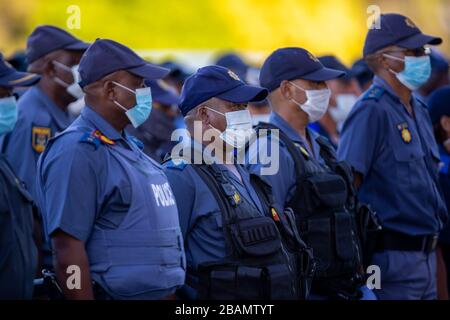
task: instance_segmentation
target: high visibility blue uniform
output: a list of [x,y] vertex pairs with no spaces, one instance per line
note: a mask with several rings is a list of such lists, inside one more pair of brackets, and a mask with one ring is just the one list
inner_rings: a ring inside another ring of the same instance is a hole
[[127,134],[118,132],[103,118],[87,105],[79,117],[69,128],[56,138],[52,139],[38,163],[37,198],[43,216],[45,233],[48,240],[58,229],[85,243],[92,277],[113,299],[158,299],[173,294],[177,288],[184,283],[185,265],[183,245],[175,200],[167,179],[160,166],[141,151],[142,144]]
[[36,166],[39,156],[44,150],[50,138],[61,132],[69,126],[73,119],[69,114],[60,108],[38,87],[34,86],[27,91],[18,101],[18,121],[13,131],[0,139],[0,149],[6,156],[18,177],[24,182],[27,189],[33,197],[36,177]]

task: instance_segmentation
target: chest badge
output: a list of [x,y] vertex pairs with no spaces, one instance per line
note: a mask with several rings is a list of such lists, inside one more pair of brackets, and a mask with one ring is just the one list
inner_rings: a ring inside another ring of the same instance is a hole
[[233,199],[236,205],[237,205],[241,202],[241,198],[238,192],[236,190],[233,196]]
[[51,137],[51,129],[48,127],[41,127],[33,126],[32,129],[32,146],[35,151],[39,153],[41,153],[44,151],[47,144]]
[[397,125],[397,129],[399,130],[401,137],[404,142],[408,144],[412,141],[412,135],[407,123],[406,122]]

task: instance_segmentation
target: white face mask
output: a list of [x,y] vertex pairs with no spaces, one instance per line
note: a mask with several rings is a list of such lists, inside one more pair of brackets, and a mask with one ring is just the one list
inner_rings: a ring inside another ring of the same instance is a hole
[[324,114],[326,113],[331,95],[331,91],[327,88],[328,89],[312,90],[306,90],[298,86],[292,82],[290,82],[293,86],[305,92],[307,100],[304,104],[298,103],[295,99],[290,99],[306,113],[308,114],[309,118],[309,122],[315,122],[321,119]]
[[334,121],[336,122],[338,131],[341,131],[344,122],[348,116],[357,100],[357,96],[353,94],[337,94],[336,97],[336,107],[332,108],[329,108],[329,112]]
[[62,86],[65,87],[67,92],[77,99],[83,98],[84,97],[84,93],[78,83],[80,80],[80,76],[78,70],[78,65],[73,66],[69,67],[57,61],[53,61],[54,64],[58,67],[66,71],[71,73],[74,80],[71,84],[67,83],[59,78],[57,77],[54,78],[55,82],[56,82]]
[[210,110],[226,117],[227,125],[225,131],[221,132],[217,129],[212,126],[211,127],[216,130],[220,132],[219,137],[227,144],[235,148],[240,149],[244,147],[251,139],[254,134],[254,131],[252,127],[252,119],[249,110],[242,110],[223,113],[207,107]]

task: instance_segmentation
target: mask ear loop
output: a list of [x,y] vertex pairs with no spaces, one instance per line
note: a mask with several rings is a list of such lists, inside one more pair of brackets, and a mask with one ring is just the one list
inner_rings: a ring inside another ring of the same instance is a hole
[[127,91],[132,93],[136,95],[136,94],[135,90],[133,90],[115,81],[113,81],[111,82],[118,86],[122,88],[123,89],[127,90]]
[[[112,81],[112,83],[113,83],[119,87],[128,91],[136,95],[136,92],[133,90],[115,81]],[[129,110],[123,106],[118,102],[115,100],[113,100],[113,103],[124,111],[126,112]]]
[[[391,55],[386,53],[383,53],[383,57],[384,56],[391,59],[405,63],[405,59],[404,59],[397,57]],[[387,70],[395,75],[398,73],[396,72],[390,68]]]

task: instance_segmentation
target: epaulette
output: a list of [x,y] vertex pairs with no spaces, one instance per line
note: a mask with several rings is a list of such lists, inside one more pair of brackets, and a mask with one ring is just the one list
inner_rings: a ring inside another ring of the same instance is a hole
[[364,95],[362,99],[363,100],[370,100],[372,99],[378,101],[384,93],[385,91],[385,89],[381,87],[375,86],[370,87],[368,90]]
[[95,148],[96,150],[100,145],[101,144],[113,145],[116,143],[115,142],[104,135],[98,130],[95,130],[91,132],[87,132],[80,138],[79,142],[92,144]]
[[182,171],[187,165],[187,161],[183,159],[170,159],[164,162],[163,163],[164,166],[170,169],[174,169]]

